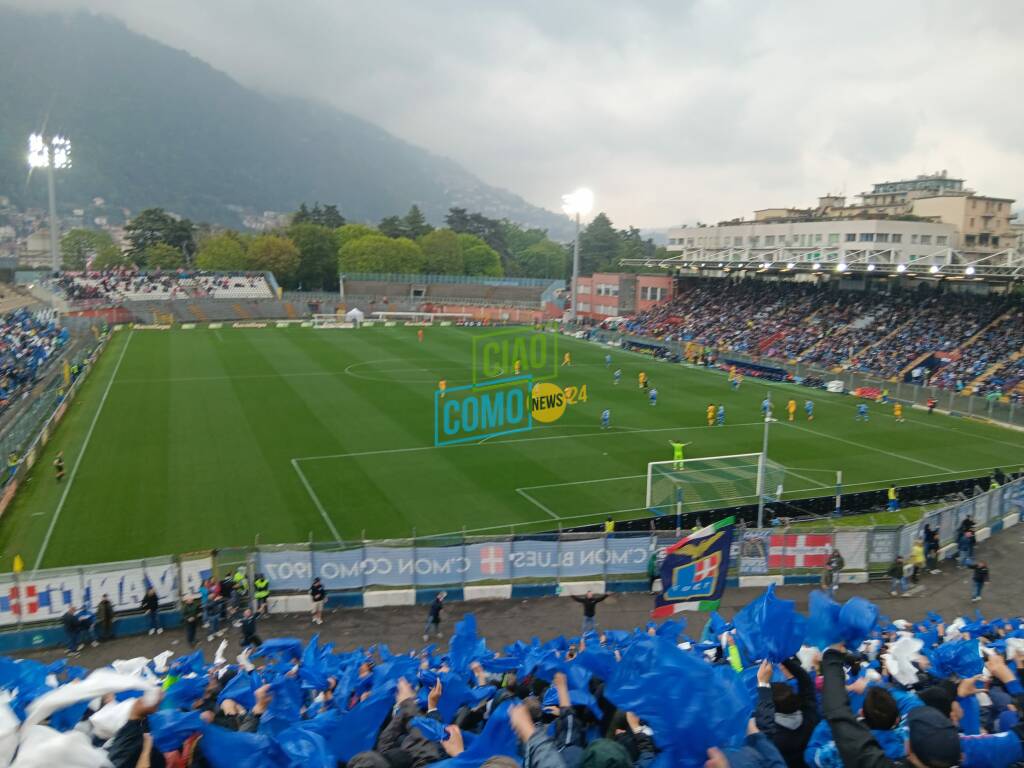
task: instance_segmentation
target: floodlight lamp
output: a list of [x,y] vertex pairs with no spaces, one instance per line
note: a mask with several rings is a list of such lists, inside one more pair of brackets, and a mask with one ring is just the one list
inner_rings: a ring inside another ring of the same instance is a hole
[[867,271],[874,271],[875,269],[875,265],[873,264],[868,264],[867,267]]
[[593,207],[594,199],[592,191],[586,188],[580,188],[570,193],[562,196],[562,209],[569,217],[580,216],[585,216],[590,213]]
[[50,142],[53,153],[53,163],[55,169],[66,169],[71,167],[71,144],[70,140],[62,136],[55,136]]
[[821,266],[821,264],[817,262],[813,263],[812,268],[814,270],[820,270]]
[[848,266],[844,263],[840,262],[836,267],[836,271],[839,272],[845,272]]
[[970,276],[975,274],[975,268],[972,266],[967,266],[965,270],[965,274]]
[[41,135],[33,133],[29,136],[28,163],[31,168],[36,168],[47,167],[49,163],[49,159],[47,147]]
[[722,268],[724,267],[724,263],[719,263],[718,266],[718,268]]
[[930,274],[935,274],[939,272],[939,267],[936,265],[932,265],[929,269]]
[[898,264],[896,269],[898,273],[902,273],[906,272],[907,267],[906,264]]
[[769,269],[770,267],[770,263],[766,262],[762,262],[761,267],[763,269]]
[[794,264],[792,263],[787,263],[786,265],[786,269],[788,270],[792,270],[794,268]]

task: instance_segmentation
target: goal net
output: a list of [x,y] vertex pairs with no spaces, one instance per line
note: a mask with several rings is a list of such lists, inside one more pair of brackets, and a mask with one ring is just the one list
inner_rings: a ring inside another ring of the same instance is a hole
[[765,502],[774,502],[782,496],[786,472],[783,466],[766,458],[760,453],[744,454],[687,459],[683,462],[663,461],[648,463],[646,506],[654,515],[682,514],[758,503],[759,497],[763,497]]

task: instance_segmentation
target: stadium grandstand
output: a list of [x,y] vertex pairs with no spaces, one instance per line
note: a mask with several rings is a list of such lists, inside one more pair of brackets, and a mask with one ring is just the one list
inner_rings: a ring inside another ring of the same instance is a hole
[[71,313],[95,313],[102,310],[111,320],[150,323],[192,323],[278,319],[283,320],[307,319],[317,314],[342,314],[356,307],[366,313],[407,312],[464,315],[479,321],[532,323],[562,316],[565,281],[522,278],[499,278],[445,275],[353,274],[341,276],[341,293],[283,292],[271,273],[144,272],[136,270],[114,270],[106,272],[78,273],[67,272],[38,284],[44,298]]
[[751,279],[680,279],[674,299],[627,319],[622,327],[630,333],[679,343],[696,342],[719,350],[797,363],[806,363],[837,371],[860,371],[894,381],[907,381],[966,394],[991,394],[1019,397],[1024,351],[1024,316],[1021,298],[1015,293],[1000,292],[984,293],[944,291],[923,286],[913,290],[843,290],[827,284]]
[[438,275],[364,274],[342,275],[342,294],[346,306],[359,308],[369,314],[388,311],[427,312],[468,315],[474,319],[482,320],[532,323],[546,319],[561,318],[564,310],[564,281],[526,278],[504,278]]

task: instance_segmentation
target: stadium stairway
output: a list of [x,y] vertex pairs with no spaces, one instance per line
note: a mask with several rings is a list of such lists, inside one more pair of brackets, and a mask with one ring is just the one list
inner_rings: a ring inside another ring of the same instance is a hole
[[[957,348],[961,353],[972,345],[987,331],[1012,318],[1017,309],[1009,309],[983,326]],[[1003,360],[991,365],[964,388],[964,393],[969,395],[973,392],[975,387],[978,386],[990,377],[1004,365],[1015,360],[1014,356],[1009,360]],[[940,372],[945,366],[938,369],[932,374]]]
[[174,321],[174,317],[172,313],[158,311],[154,311],[154,322],[157,324],[168,325],[172,325]]
[[234,311],[239,318],[243,320],[248,320],[252,319],[250,313],[239,303],[234,303],[232,307]]
[[284,307],[286,315],[289,319],[295,319],[299,316],[294,306],[291,302],[285,302]]
[[208,317],[201,307],[191,303],[187,305],[187,309],[194,319],[200,322],[208,322]]
[[986,381],[990,378],[1006,365],[1016,361],[1020,356],[1020,351],[1012,355],[1006,360],[1002,360],[990,365],[979,375],[965,386],[964,390],[964,394],[971,394]]
[[758,343],[758,354],[764,354],[766,350],[771,348],[775,343],[785,336],[787,332],[783,330],[780,330]]
[[930,350],[914,358],[911,363],[902,368],[894,379],[894,380],[901,381],[913,370],[921,365],[921,364],[932,356],[934,352]]
[[[991,365],[981,374],[969,383],[965,388],[965,393],[969,394],[973,392],[985,382],[1005,367],[1009,367],[1020,359],[1024,354],[1024,348],[1013,353],[1007,358]],[[1013,391],[1024,392],[1023,386],[1024,381],[1015,387]]]

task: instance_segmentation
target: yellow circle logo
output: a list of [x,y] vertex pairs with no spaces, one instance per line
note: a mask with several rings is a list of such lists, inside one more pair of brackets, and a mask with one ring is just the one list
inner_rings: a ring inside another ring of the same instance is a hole
[[556,421],[564,414],[566,407],[566,398],[562,389],[556,384],[549,382],[540,382],[533,386],[531,397],[532,418],[543,423],[550,423]]

